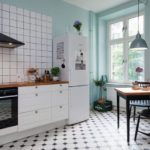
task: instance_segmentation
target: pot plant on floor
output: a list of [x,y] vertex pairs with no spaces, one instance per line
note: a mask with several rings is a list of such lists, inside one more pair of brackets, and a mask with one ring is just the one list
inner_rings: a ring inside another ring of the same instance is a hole
[[52,68],[51,69],[51,73],[53,80],[54,81],[58,81],[59,80],[60,68],[58,67],[54,67]]
[[107,79],[106,75],[102,75],[101,77],[102,78],[98,80],[94,80],[95,85],[100,87],[100,93],[99,97],[101,97],[95,102],[94,103],[94,109],[98,111],[103,112],[112,110],[112,101],[107,100],[104,95],[105,95],[104,92],[106,92],[106,87]]

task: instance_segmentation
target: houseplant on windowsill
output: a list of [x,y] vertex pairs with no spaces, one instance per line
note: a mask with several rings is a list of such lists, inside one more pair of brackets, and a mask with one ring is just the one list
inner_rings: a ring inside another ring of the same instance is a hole
[[51,72],[53,79],[53,81],[58,81],[59,80],[60,68],[58,67],[53,67],[52,69],[51,67]]
[[80,30],[81,30],[82,23],[81,22],[77,20],[77,21],[74,22],[73,26],[77,31],[79,35],[81,34]]
[[103,112],[112,110],[112,101],[107,100],[104,95],[104,91],[106,91],[106,87],[107,79],[106,75],[102,75],[101,79],[99,80],[94,80],[95,85],[100,87],[100,93],[99,97],[101,97],[96,101],[94,103],[94,109],[98,111]]

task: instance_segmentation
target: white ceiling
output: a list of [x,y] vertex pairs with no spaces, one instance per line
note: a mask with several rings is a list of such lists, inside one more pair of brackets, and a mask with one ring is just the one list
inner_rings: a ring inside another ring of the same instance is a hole
[[64,1],[69,3],[75,5],[84,9],[90,10],[96,12],[104,11],[105,10],[116,6],[124,3],[129,1],[131,0],[64,0]]

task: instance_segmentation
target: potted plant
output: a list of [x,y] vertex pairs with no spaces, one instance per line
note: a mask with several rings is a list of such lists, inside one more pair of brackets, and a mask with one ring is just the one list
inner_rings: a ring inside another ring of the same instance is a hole
[[54,81],[58,81],[59,80],[60,68],[58,67],[55,67],[51,68],[51,73]]
[[94,103],[94,109],[98,111],[103,112],[112,110],[112,101],[106,100],[106,98],[104,96],[104,91],[106,91],[106,87],[107,79],[106,75],[102,75],[101,78],[102,79],[94,80],[95,85],[100,87],[100,97],[99,95],[100,98],[96,101]]
[[98,101],[100,103],[104,103],[105,99],[103,96],[103,91],[105,91],[106,90],[105,85],[107,81],[106,82],[106,78],[105,80],[103,75],[101,78],[101,79],[94,80],[95,85],[100,87],[100,97]]
[[82,24],[81,22],[77,20],[77,21],[74,22],[73,26],[77,31],[79,34],[80,36],[81,32],[80,31]]

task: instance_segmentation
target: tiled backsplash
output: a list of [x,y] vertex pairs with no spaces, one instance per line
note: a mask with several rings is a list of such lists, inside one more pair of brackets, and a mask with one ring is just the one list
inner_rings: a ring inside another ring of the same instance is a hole
[[15,6],[4,4],[0,4],[0,32],[16,39],[25,43],[25,45],[18,48],[12,49],[4,48],[0,48],[0,83],[13,82],[14,82],[18,81],[18,76],[22,78],[19,80],[23,81],[27,81],[27,69],[30,68],[39,68],[39,72],[41,76],[43,74],[45,69],[50,69],[52,65],[52,19],[51,17],[24,9],[15,7]]

